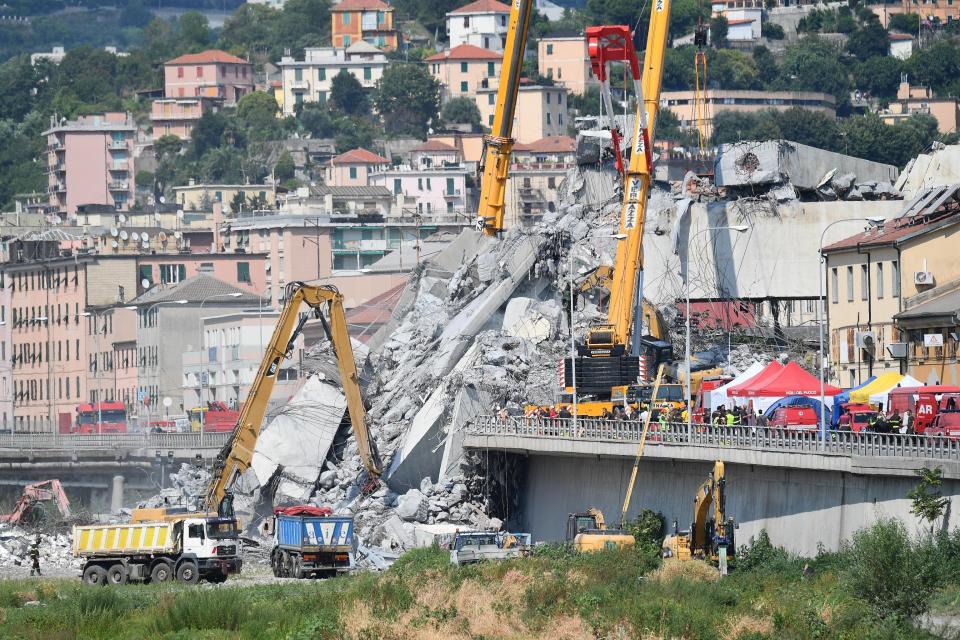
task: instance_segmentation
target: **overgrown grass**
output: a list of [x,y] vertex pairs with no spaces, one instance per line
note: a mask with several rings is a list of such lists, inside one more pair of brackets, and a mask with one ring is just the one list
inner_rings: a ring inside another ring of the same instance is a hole
[[[183,587],[177,584],[94,588],[83,588],[78,581],[58,580],[0,582],[0,638],[107,638],[372,639],[546,638],[556,640],[583,638],[671,638],[743,640],[828,638],[863,639],[931,637],[911,624],[908,615],[888,615],[867,597],[870,585],[882,584],[883,576],[909,564],[912,543],[890,527],[872,529],[839,553],[821,553],[813,558],[797,558],[773,546],[764,535],[742,549],[737,568],[730,576],[718,581],[707,564],[664,564],[645,543],[635,549],[580,555],[566,545],[541,545],[529,559],[451,568],[446,550],[430,548],[407,553],[385,574],[362,574],[320,582],[292,581],[272,585]],[[960,595],[941,578],[925,587],[940,590],[934,604],[945,609],[960,610]],[[903,601],[902,589],[881,600]],[[945,546],[940,555],[953,557],[953,547]],[[948,535],[942,545],[956,544]]]

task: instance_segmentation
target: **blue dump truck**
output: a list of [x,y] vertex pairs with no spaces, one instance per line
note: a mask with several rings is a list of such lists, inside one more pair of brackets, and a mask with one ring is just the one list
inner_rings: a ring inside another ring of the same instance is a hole
[[328,507],[296,506],[275,509],[267,530],[273,537],[274,545],[271,555],[271,564],[274,576],[293,578],[315,578],[332,577],[341,572],[354,570],[356,545],[353,533],[353,517],[333,515]]

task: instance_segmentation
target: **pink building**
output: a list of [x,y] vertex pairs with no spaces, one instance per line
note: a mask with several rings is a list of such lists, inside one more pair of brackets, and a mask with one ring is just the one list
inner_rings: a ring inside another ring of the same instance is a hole
[[133,150],[137,125],[129,113],[109,112],[108,113],[80,116],[77,120],[56,122],[51,117],[51,128],[41,134],[47,137],[47,165],[49,206],[52,212],[66,218],[76,216],[78,206],[90,204],[109,205],[120,211],[128,210],[135,197]]
[[166,98],[152,101],[150,118],[153,129],[153,139],[156,140],[165,135],[173,135],[185,140],[189,139],[196,124],[205,113],[218,111],[221,101],[214,99],[198,97],[190,98]]
[[460,165],[463,159],[459,150],[451,145],[439,140],[431,139],[414,148],[411,153],[413,166],[423,169],[447,166]]
[[10,277],[4,274],[0,274],[0,429],[7,430],[13,427],[13,382],[10,357],[12,353],[11,346],[12,331],[9,319],[11,298]]
[[374,172],[386,170],[390,164],[389,160],[377,154],[362,148],[358,148],[344,153],[332,158],[326,170],[326,184],[333,186],[369,186],[369,175]]
[[376,186],[384,186],[393,192],[402,208],[415,208],[419,214],[464,213],[467,208],[467,199],[466,182],[468,171],[461,165],[418,169],[404,166],[370,174],[370,184]]
[[145,291],[142,285],[144,280],[151,282],[151,286],[161,285],[166,286],[175,284],[198,275],[205,274],[230,285],[254,294],[262,294],[267,287],[268,255],[262,252],[246,252],[242,253],[204,253],[140,255],[137,261],[138,293]]
[[433,77],[443,85],[444,99],[455,97],[475,97],[480,90],[497,88],[501,70],[503,54],[468,44],[463,44],[425,58]]
[[218,99],[228,106],[235,105],[242,96],[254,90],[253,67],[246,60],[220,50],[210,50],[199,53],[183,55],[165,63],[165,97],[170,98],[199,97]]

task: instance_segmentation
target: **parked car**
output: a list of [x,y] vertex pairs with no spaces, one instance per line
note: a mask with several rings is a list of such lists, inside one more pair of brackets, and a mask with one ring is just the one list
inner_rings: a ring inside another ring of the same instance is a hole
[[935,415],[931,424],[926,429],[925,434],[932,436],[944,436],[955,440],[960,438],[960,410],[944,410]]
[[818,421],[817,413],[814,407],[807,405],[793,405],[791,406],[783,406],[775,410],[773,415],[769,423],[771,427],[799,431],[814,431],[817,429]]

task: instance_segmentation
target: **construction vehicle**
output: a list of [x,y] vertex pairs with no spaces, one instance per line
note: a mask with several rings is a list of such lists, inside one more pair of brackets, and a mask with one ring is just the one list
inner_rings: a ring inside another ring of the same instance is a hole
[[205,407],[198,406],[188,410],[191,431],[198,432],[202,429],[206,432],[228,432],[233,430],[236,425],[241,411],[230,409],[223,401],[208,401]]
[[72,429],[72,433],[88,434],[111,433],[125,433],[127,429],[127,414],[125,405],[121,402],[99,402],[78,405],[76,410],[77,416],[76,426]]
[[481,189],[477,221],[477,225],[487,236],[497,236],[504,228],[506,187],[512,150],[514,143],[512,132],[529,25],[534,8],[534,0],[514,0],[511,4],[498,88],[491,134],[484,136],[482,154],[479,169]]
[[[627,387],[647,378],[647,374],[657,363],[648,362],[649,349],[644,347],[644,340],[651,341],[660,349],[670,345],[649,335],[644,335],[642,305],[642,244],[647,203],[652,180],[654,125],[659,109],[659,102],[669,22],[670,0],[659,0],[652,5],[642,75],[630,28],[622,25],[586,28],[586,40],[594,73],[601,81],[601,94],[609,93],[608,64],[622,61],[632,79],[638,105],[628,162],[624,166],[624,192],[621,210],[616,256],[609,280],[610,299],[605,322],[591,328],[585,342],[578,347],[575,366],[568,357],[564,367],[570,381],[575,369],[577,390],[601,402],[611,399],[616,392],[625,397]],[[603,101],[610,104],[609,95]]]
[[88,585],[123,584],[130,582],[164,582],[174,579],[193,585],[203,579],[215,583],[224,582],[229,575],[241,572],[242,561],[238,556],[238,535],[233,518],[205,517],[184,517],[167,521],[73,527],[73,555],[84,560],[81,574],[83,582]]
[[721,574],[726,574],[728,551],[735,549],[734,531],[736,527],[733,517],[726,517],[725,467],[723,461],[716,461],[712,472],[697,490],[694,502],[694,518],[688,531],[680,531],[676,522],[674,522],[674,534],[666,537],[663,543],[663,556],[687,560],[694,558],[706,560],[719,565]]
[[271,553],[271,566],[275,577],[306,578],[332,577],[339,573],[352,571],[355,567],[356,541],[353,534],[354,521],[352,516],[333,515],[328,507],[303,506],[274,508],[274,514],[266,523],[265,533],[273,538],[274,546]]
[[457,566],[487,561],[497,561],[529,556],[531,548],[531,535],[527,533],[512,533],[500,531],[474,531],[472,532],[457,532],[451,544],[450,557],[450,563]]
[[607,527],[603,514],[598,508],[591,508],[584,512],[569,514],[567,521],[566,540],[573,543],[577,552],[591,552],[609,549],[620,549],[634,546],[636,542],[634,536],[621,528],[613,529]]
[[44,502],[51,502],[56,505],[62,517],[66,519],[71,517],[69,501],[59,480],[54,479],[26,485],[12,512],[8,514],[0,514],[0,522],[18,524],[43,517],[43,512],[38,505]]

